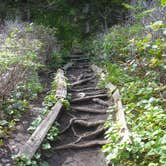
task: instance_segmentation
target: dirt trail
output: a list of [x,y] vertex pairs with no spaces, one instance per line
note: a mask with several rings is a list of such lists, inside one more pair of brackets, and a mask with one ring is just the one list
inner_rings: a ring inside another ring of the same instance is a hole
[[[101,145],[99,145],[104,139],[104,131],[103,124],[106,120],[108,115],[106,113],[108,102],[109,100],[105,89],[98,89],[97,84],[98,80],[92,71],[90,67],[89,60],[83,55],[72,55],[71,61],[75,64],[68,70],[66,74],[72,86],[70,87],[71,99],[71,110],[67,111],[65,109],[59,119],[60,129],[62,133],[58,142],[54,146],[55,148],[49,157],[44,158],[46,159],[50,166],[106,166],[103,155],[101,151]],[[97,103],[94,97],[100,98],[96,100],[102,101],[102,103]],[[71,145],[67,145],[67,147],[64,146],[71,143]],[[81,147],[76,146],[81,144]]]
[[[91,70],[88,58],[82,54],[76,54],[71,56],[71,61],[73,62],[73,66],[66,71],[66,75],[71,85],[69,89],[69,93],[71,94],[71,108],[68,112],[67,110],[62,110],[62,113],[59,118],[58,122],[60,125],[60,130],[61,132],[59,140],[55,142],[53,150],[49,152],[44,152],[43,159],[48,162],[49,166],[106,166],[104,159],[103,153],[101,151],[101,147],[105,142],[104,137],[104,133],[105,129],[103,125],[106,120],[108,116],[106,112],[108,105],[110,102],[105,89],[99,89],[97,86],[98,80],[94,72]],[[27,130],[32,120],[38,115],[39,111],[42,107],[42,103],[43,99],[47,92],[50,88],[49,82],[51,82],[51,76],[44,76],[44,82],[45,86],[45,90],[34,103],[31,104],[28,112],[24,114],[20,121],[16,126],[15,129],[6,141],[5,146],[0,148],[0,166],[12,166],[14,165],[12,161],[11,156],[18,153],[20,147],[26,142],[29,137],[29,134]]]

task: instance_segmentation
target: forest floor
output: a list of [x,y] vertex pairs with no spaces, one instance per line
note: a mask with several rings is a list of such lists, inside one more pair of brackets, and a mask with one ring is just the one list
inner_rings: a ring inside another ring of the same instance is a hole
[[[66,71],[66,76],[69,80],[70,86],[68,90],[71,95],[71,105],[70,110],[62,110],[62,113],[59,118],[58,122],[60,126],[60,136],[59,140],[55,142],[53,149],[50,153],[44,153],[43,159],[48,162],[49,166],[102,166],[106,166],[103,154],[101,151],[101,146],[107,142],[104,139],[104,133],[106,129],[104,128],[104,124],[107,119],[108,115],[106,111],[108,107],[112,102],[109,98],[106,89],[101,89],[97,87],[98,81],[97,77],[90,67],[89,59],[80,53],[79,55],[72,55],[71,61],[73,62],[73,66]],[[12,154],[17,154],[21,146],[26,142],[30,135],[27,130],[30,125],[32,121],[39,113],[39,111],[42,107],[42,102],[46,94],[49,89],[51,80],[48,75],[43,78],[46,89],[45,90],[34,103],[31,104],[30,111],[25,114],[17,125],[14,131],[10,136],[7,141],[5,146],[4,146],[0,160],[0,166],[9,166],[13,165],[11,158]]]

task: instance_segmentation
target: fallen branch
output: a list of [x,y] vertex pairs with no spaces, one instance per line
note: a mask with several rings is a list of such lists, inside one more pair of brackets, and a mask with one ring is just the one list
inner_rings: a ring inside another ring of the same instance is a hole
[[104,109],[97,110],[93,108],[83,107],[71,107],[71,109],[82,112],[91,113],[105,114],[106,112],[106,110]]
[[72,143],[64,145],[59,146],[54,148],[54,150],[59,150],[70,149],[74,149],[87,148],[97,146],[101,146],[109,143],[109,141],[105,140],[95,140],[93,141],[89,141],[85,143],[81,144],[76,144]]
[[93,75],[92,77],[81,80],[75,82],[71,84],[71,87],[82,84],[83,83],[87,82],[95,78],[97,76]]
[[88,96],[85,97],[81,98],[83,97],[79,98],[72,99],[71,103],[72,101],[72,103],[77,102],[89,100],[95,98],[105,98],[109,96],[106,94],[98,94],[100,95]]
[[61,104],[60,100],[66,97],[67,91],[67,84],[66,84],[63,70],[61,70],[59,69],[56,76],[57,80],[57,88],[55,96],[56,94],[57,99],[60,99],[52,108],[51,110],[42,121],[31,136],[30,137],[23,147],[21,147],[21,149],[19,152],[18,156],[20,156],[24,155],[30,159],[31,159],[39,147],[46,135],[49,130],[54,122],[57,118],[60,112],[61,106],[62,108],[62,102]]
[[92,101],[104,106],[107,106],[108,108],[109,104],[103,100],[98,98],[94,98],[93,100],[92,98]]

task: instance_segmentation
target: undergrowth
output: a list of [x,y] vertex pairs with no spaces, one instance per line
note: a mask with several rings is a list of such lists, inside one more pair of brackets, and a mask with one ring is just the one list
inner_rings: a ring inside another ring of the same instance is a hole
[[3,145],[7,135],[11,133],[14,128],[15,124],[19,121],[21,117],[25,112],[29,111],[29,103],[38,97],[38,94],[42,92],[43,90],[38,73],[38,72],[42,73],[42,71],[46,72],[51,69],[57,69],[65,60],[65,58],[62,61],[62,57],[65,57],[68,55],[68,50],[62,49],[60,51],[60,45],[56,43],[58,42],[55,36],[55,32],[54,28],[49,28],[41,25],[37,25],[33,23],[12,21],[6,21],[4,26],[0,33],[1,37],[0,42],[0,102],[0,146]]
[[[48,163],[42,159],[43,154],[45,153],[49,153],[49,150],[50,152],[53,145],[59,138],[59,124],[56,122],[55,122],[50,129],[47,134],[42,143],[40,147],[34,156],[32,160],[30,160],[25,156],[18,156],[20,157],[14,156],[14,158],[15,164],[19,166],[21,165],[22,166],[30,165],[39,166],[39,165],[46,166],[48,165]],[[45,97],[43,103],[42,102],[43,107],[40,111],[40,114],[33,120],[31,124],[27,130],[32,134],[42,121],[47,114],[51,111],[51,109],[58,101],[62,102],[64,109],[68,110],[70,106],[70,104],[68,100],[66,99],[58,99],[55,94],[56,94],[57,86],[59,78],[57,77],[60,77],[56,74],[52,83],[52,87],[51,89]],[[67,77],[66,80],[67,82]]]
[[[149,80],[139,80],[138,78],[134,78],[131,81],[131,77],[126,74],[122,75],[116,75],[116,71],[115,74],[113,69],[108,71],[107,79],[112,82],[115,80],[111,78],[116,77],[119,82],[122,97],[122,101],[124,105],[125,109],[126,118],[128,127],[129,127],[131,143],[127,143],[119,144],[121,138],[119,137],[118,133],[119,127],[114,122],[110,123],[111,115],[109,118],[109,122],[105,123],[109,128],[106,134],[106,138],[110,140],[110,144],[103,146],[103,152],[105,152],[107,162],[110,162],[114,164],[137,166],[140,165],[153,165],[158,166],[166,164],[165,145],[165,137],[166,139],[165,130],[165,124],[166,120],[165,111],[165,100],[162,93],[164,86],[153,81],[149,83]],[[120,67],[116,66],[116,70],[120,71],[122,70]],[[123,81],[123,87],[121,82],[121,78]],[[113,107],[111,111],[115,111]],[[114,66],[112,63],[110,66]]]
[[[91,38],[83,43],[83,49],[91,56],[92,61],[105,68],[107,77],[102,83],[103,86],[111,82],[118,86],[120,90],[128,127],[131,135],[130,134],[131,143],[126,142],[121,144],[119,143],[121,139],[119,135],[119,126],[113,121],[113,117],[110,116],[106,125],[108,129],[106,133],[106,138],[111,142],[101,148],[105,154],[107,162],[113,165],[130,166],[162,166],[166,165],[166,139],[165,128],[166,117],[165,113],[166,105],[166,88],[165,84],[166,60],[165,56],[166,44],[165,36],[166,34],[166,20],[162,15],[165,11],[164,1],[158,7],[159,1],[151,1],[148,6],[144,1],[134,1],[135,5],[133,6],[129,4],[124,4],[128,9],[133,21],[126,21],[126,25],[116,25],[110,28],[109,32],[106,34],[101,34]],[[110,112],[116,112],[114,107],[110,108]]]

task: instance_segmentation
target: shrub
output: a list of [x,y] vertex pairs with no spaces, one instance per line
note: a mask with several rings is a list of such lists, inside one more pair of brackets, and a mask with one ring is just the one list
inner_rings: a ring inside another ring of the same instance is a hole
[[53,34],[55,30],[48,28],[43,27],[45,26],[34,25],[32,22],[31,24],[27,23],[19,23],[15,22],[7,21],[2,34],[1,35],[2,37],[0,41],[1,45],[0,52],[0,86],[1,98],[4,97],[9,96],[10,94],[20,82],[25,82],[27,77],[33,73],[35,73],[40,66],[46,64],[51,58],[51,53],[58,51],[57,41]]

